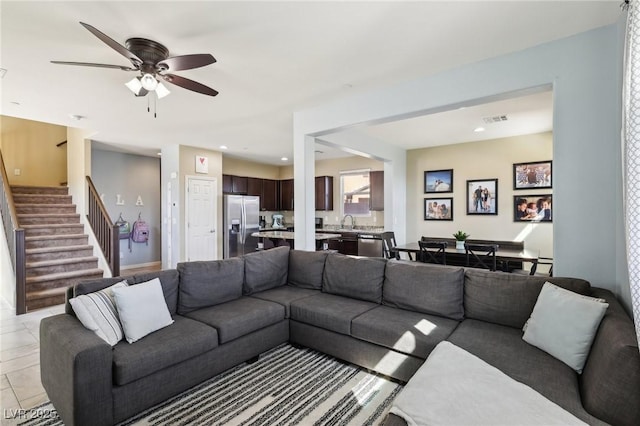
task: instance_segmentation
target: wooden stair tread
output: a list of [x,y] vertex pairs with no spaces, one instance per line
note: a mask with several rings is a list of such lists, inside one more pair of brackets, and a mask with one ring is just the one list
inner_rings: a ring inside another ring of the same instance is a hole
[[19,219],[22,218],[22,219],[27,218],[43,218],[64,217],[69,217],[67,218],[74,217],[80,217],[80,214],[76,213],[18,213],[17,215]]
[[58,296],[64,296],[66,292],[67,287],[58,287],[44,290],[40,290],[31,292],[27,292],[26,297],[27,302],[36,300]]
[[59,279],[73,278],[85,276],[94,276],[98,275],[103,276],[103,270],[98,268],[91,268],[93,269],[78,270],[74,271],[62,272],[37,276],[26,278],[27,284],[31,283],[51,281]]
[[98,260],[98,258],[93,256],[89,256],[87,257],[80,257],[60,259],[55,259],[42,261],[32,262],[27,262],[26,265],[27,268],[31,268],[62,265],[83,262],[93,262]]
[[31,241],[50,240],[74,238],[80,238],[88,236],[85,234],[54,234],[52,235],[30,236],[25,236],[25,241]]
[[67,223],[59,224],[55,223],[57,224],[26,224],[21,226],[21,228],[26,229],[40,229],[57,228],[76,227],[80,228],[84,228],[84,225],[81,223]]
[[93,245],[72,245],[68,246],[56,246],[52,247],[36,248],[26,249],[26,255],[33,254],[38,254],[58,252],[71,251],[80,250],[93,249]]

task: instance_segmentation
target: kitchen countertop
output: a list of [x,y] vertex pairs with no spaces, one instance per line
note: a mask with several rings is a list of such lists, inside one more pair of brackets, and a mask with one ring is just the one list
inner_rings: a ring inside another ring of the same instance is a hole
[[[254,237],[277,239],[294,240],[295,236],[295,233],[290,231],[262,231],[260,232],[255,232],[251,234]],[[325,240],[329,239],[336,238],[336,234],[330,233],[320,233],[316,232],[315,237],[316,240]]]

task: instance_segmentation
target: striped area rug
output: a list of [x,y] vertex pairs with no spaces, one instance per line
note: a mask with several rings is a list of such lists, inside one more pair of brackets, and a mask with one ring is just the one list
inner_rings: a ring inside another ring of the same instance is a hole
[[[299,349],[286,344],[261,355],[259,360],[252,364],[244,364],[219,375],[124,422],[120,426],[169,425],[313,425],[322,426],[355,425],[376,425],[382,423],[393,400],[401,389],[401,385],[352,365],[343,363],[327,355],[308,349]],[[52,422],[50,418],[33,420],[22,424],[30,426],[61,425],[62,421]],[[46,412],[46,407],[39,407]]]

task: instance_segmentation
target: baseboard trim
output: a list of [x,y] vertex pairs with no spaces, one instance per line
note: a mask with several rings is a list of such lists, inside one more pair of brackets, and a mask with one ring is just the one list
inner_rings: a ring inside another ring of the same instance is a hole
[[121,271],[133,269],[144,268],[157,267],[161,267],[161,261],[156,261],[154,262],[150,262],[132,265],[121,266],[120,269]]

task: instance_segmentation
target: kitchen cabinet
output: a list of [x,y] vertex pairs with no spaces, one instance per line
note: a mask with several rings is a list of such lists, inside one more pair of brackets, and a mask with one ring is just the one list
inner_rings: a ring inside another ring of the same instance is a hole
[[294,179],[287,179],[285,180],[280,180],[280,197],[279,210],[288,211],[294,210]]
[[333,211],[333,176],[320,176],[315,178],[315,211]]
[[248,184],[248,178],[239,176],[229,175],[223,175],[223,193],[230,194],[247,194]]
[[269,179],[262,179],[262,190],[260,203],[261,205],[261,210],[266,211],[279,211],[278,200],[278,181]]
[[370,182],[370,211],[384,211],[384,171],[371,171],[369,176]]
[[248,177],[247,180],[247,195],[258,196],[262,196],[263,179],[257,178]]
[[342,233],[339,238],[332,239],[328,241],[329,249],[333,250],[337,250],[339,253],[349,255],[358,255],[358,244],[357,233]]

